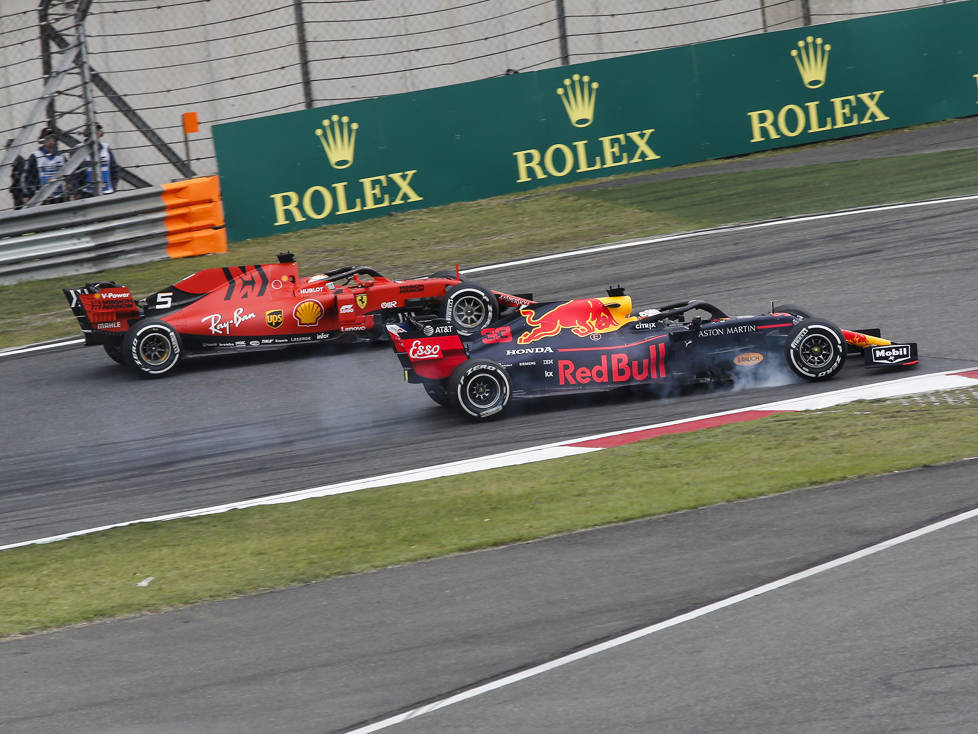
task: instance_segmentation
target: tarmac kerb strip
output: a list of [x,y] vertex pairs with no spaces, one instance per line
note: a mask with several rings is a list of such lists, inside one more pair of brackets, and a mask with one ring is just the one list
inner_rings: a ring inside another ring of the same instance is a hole
[[231,510],[295,502],[302,500],[355,492],[368,489],[529,463],[582,454],[670,433],[682,433],[727,424],[754,420],[777,413],[821,409],[858,400],[904,396],[971,386],[978,380],[978,368],[969,368],[893,380],[691,418],[637,427],[470,459],[463,460],[220,505],[123,522],[0,546],[1,551],[32,545],[49,543],[130,525],[220,514]]

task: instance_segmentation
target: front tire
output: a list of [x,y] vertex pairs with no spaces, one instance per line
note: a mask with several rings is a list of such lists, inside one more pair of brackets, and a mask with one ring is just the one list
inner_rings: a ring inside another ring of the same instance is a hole
[[467,282],[454,285],[446,291],[439,310],[439,316],[451,322],[459,336],[467,337],[476,334],[499,317],[499,308],[497,300],[491,291],[475,283]]
[[832,378],[842,369],[846,358],[846,344],[840,329],[830,322],[814,319],[804,319],[795,326],[788,336],[786,347],[786,358],[789,366],[796,374],[810,381],[819,381]]
[[180,361],[182,354],[182,344],[178,333],[166,322],[156,319],[147,319],[136,323],[131,327],[123,342],[123,356],[127,365],[133,368],[143,376],[158,377],[169,373]]
[[801,307],[791,304],[783,304],[772,308],[771,313],[786,313],[796,317],[805,318],[811,318],[811,313]]
[[471,420],[480,421],[489,420],[499,416],[508,405],[511,393],[511,383],[507,372],[500,364],[487,360],[469,360],[456,367],[448,381],[447,393],[450,404]]
[[467,278],[459,274],[457,274],[455,270],[441,270],[433,273],[426,277],[434,279],[437,278],[457,280],[466,282]]

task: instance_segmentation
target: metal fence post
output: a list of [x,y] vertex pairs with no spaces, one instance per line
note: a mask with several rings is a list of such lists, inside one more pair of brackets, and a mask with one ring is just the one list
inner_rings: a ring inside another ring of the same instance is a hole
[[569,65],[570,61],[566,21],[566,16],[564,0],[556,0],[556,10],[561,60],[561,65]]
[[296,28],[296,33],[298,45],[299,62],[301,77],[305,108],[310,110],[313,106],[312,94],[307,45],[305,30],[305,24],[302,4],[302,0],[293,0],[293,5]]

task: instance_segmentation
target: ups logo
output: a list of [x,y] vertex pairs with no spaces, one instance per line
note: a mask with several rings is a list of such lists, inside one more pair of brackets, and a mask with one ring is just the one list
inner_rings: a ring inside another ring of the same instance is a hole
[[267,326],[273,329],[279,328],[284,322],[284,315],[282,309],[274,309],[276,310],[267,311],[265,316]]

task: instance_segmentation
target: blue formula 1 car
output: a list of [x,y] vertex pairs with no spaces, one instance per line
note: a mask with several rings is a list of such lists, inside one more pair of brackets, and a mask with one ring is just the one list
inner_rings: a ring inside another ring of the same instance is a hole
[[408,382],[421,383],[434,402],[454,408],[472,420],[486,420],[504,413],[511,399],[642,385],[664,394],[688,384],[728,382],[739,375],[768,376],[777,371],[788,371],[810,381],[826,380],[838,374],[850,354],[862,354],[865,366],[908,366],[918,363],[915,343],[895,343],[881,337],[878,329],[850,331],[813,316],[800,307],[782,304],[761,315],[730,317],[711,303],[699,300],[674,303],[632,314],[631,298],[620,287],[608,288],[608,296],[551,303],[530,302],[464,340],[449,322],[438,318],[416,319],[386,326]]

